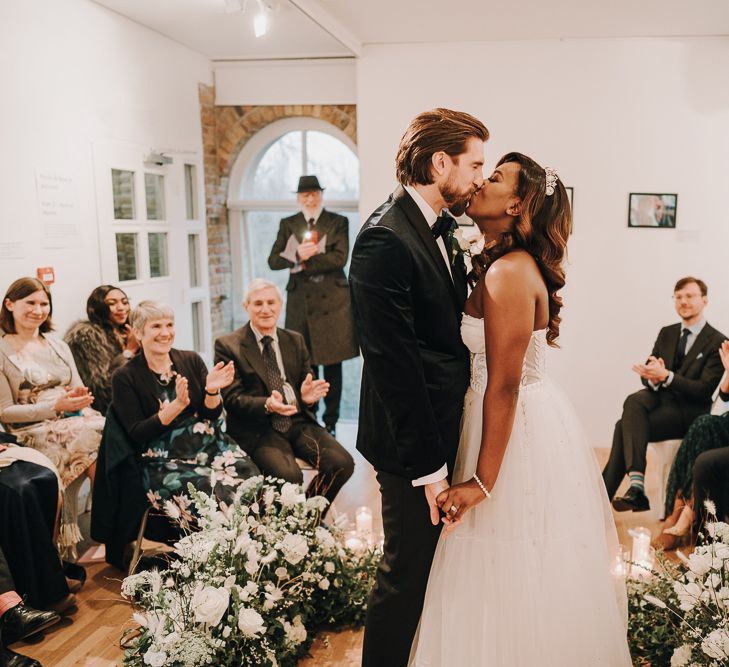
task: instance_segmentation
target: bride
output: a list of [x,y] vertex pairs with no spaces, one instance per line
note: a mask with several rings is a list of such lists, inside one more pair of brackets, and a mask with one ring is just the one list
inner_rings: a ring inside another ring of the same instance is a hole
[[615,528],[599,470],[576,417],[566,398],[545,374],[546,346],[557,346],[562,300],[556,293],[565,285],[562,263],[571,222],[567,194],[554,169],[544,169],[523,154],[509,153],[501,159],[493,174],[472,201],[468,212],[485,236],[485,251],[474,259],[473,286],[462,321],[462,339],[471,352],[471,381],[465,400],[460,446],[453,477],[454,485],[437,497],[446,525],[432,564],[419,630],[413,645],[410,664],[419,667],[629,667],[631,663],[626,637],[627,607],[624,584],[612,578],[609,563],[618,546]]

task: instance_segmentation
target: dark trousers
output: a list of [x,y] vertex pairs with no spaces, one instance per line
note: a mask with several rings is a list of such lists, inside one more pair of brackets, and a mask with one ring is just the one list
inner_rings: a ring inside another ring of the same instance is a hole
[[616,424],[609,459],[603,471],[603,477],[609,498],[613,498],[625,475],[629,472],[645,472],[647,443],[669,439],[682,438],[685,434],[691,421],[684,414],[677,403],[664,392],[644,389],[626,397],[621,418]]
[[251,458],[264,474],[281,478],[289,482],[301,484],[304,476],[296,461],[297,456],[317,469],[318,473],[307,489],[307,496],[321,495],[328,499],[331,503],[344,484],[353,475],[354,465],[353,458],[336,439],[320,426],[300,416],[295,416],[290,429],[284,433],[271,429],[260,437],[254,446],[246,448]]
[[695,461],[693,471],[693,487],[695,516],[701,525],[706,518],[705,500],[709,499],[713,501],[716,506],[716,513],[719,521],[724,521],[729,514],[729,446],[701,453]]
[[3,553],[0,549],[0,595],[5,593],[15,591],[15,585],[7,562]]
[[362,667],[406,667],[414,635],[420,618],[431,565],[441,528],[431,524],[423,487],[413,487],[409,479],[379,471],[377,477],[381,490],[384,539],[384,552],[377,571],[375,584],[369,598],[365,627]]
[[[324,406],[323,420],[325,427],[329,430],[334,430],[339,419],[342,390],[342,362],[337,363],[323,366],[323,379],[330,384],[329,391],[323,400]],[[318,366],[314,367],[317,378],[321,377],[321,373]]]

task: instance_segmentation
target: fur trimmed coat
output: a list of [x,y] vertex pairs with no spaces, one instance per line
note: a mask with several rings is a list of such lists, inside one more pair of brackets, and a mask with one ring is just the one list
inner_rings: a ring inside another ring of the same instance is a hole
[[95,399],[92,407],[105,415],[111,401],[111,375],[124,359],[120,356],[123,350],[121,344],[113,332],[87,320],[81,320],[74,323],[65,334],[64,339],[71,350],[82,382],[90,391]]

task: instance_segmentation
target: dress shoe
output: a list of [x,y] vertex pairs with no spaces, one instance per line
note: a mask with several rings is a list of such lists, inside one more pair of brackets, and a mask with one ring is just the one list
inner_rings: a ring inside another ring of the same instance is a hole
[[60,621],[60,615],[54,611],[40,611],[28,606],[21,602],[4,613],[0,621],[0,629],[2,633],[3,643],[7,646],[34,634],[42,631]]
[[76,605],[76,597],[73,593],[69,593],[68,595],[52,604],[48,605],[48,609],[58,614],[63,615]]
[[17,653],[1,645],[0,646],[0,667],[42,667],[41,663],[34,659]]
[[612,501],[613,508],[617,511],[646,511],[650,509],[649,501],[643,490],[636,486],[631,486],[624,496],[616,496]]

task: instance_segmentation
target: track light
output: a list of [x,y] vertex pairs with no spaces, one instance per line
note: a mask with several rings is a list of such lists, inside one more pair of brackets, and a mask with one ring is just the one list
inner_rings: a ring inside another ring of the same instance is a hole
[[266,8],[261,0],[258,0],[259,10],[254,19],[254,32],[256,39],[266,34],[268,30],[268,17]]

